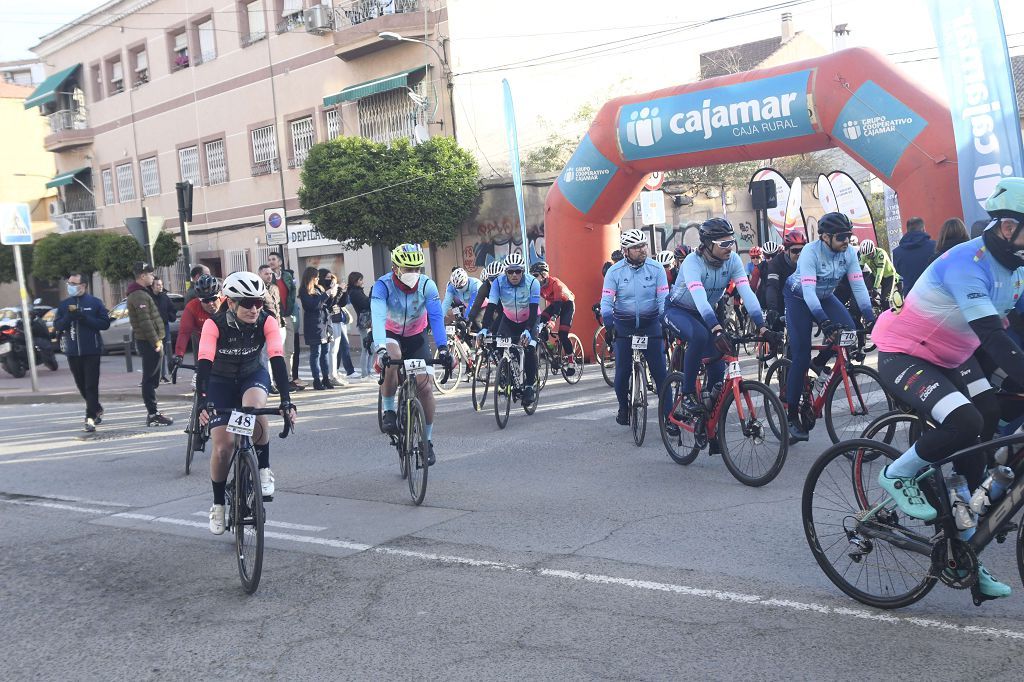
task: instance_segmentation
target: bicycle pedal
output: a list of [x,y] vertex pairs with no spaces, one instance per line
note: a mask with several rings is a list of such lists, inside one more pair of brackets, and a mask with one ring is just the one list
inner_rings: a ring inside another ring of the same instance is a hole
[[261,497],[264,502],[271,502],[275,499],[273,495],[267,496],[265,495]]

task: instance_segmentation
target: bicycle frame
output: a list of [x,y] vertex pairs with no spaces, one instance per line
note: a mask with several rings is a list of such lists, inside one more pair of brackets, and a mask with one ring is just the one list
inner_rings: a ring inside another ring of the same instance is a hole
[[838,343],[827,345],[811,346],[812,351],[819,351],[830,350],[835,353],[834,364],[825,386],[820,395],[812,400],[811,405],[816,418],[821,418],[823,414],[827,389],[835,381],[842,380],[851,414],[856,414],[853,402],[853,394],[850,383],[847,368],[849,361],[846,347]]

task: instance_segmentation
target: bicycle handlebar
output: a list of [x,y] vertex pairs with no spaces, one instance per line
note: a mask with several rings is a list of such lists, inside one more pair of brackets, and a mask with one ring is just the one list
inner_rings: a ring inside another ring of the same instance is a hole
[[[237,411],[256,416],[269,416],[278,415],[283,417],[284,421],[284,429],[279,435],[280,438],[285,438],[294,431],[290,420],[286,416],[281,414],[281,408],[270,408],[240,407],[227,410],[222,410],[218,409],[210,402],[206,407],[206,411],[218,415],[230,415],[232,412]],[[209,421],[205,428],[209,432]]]
[[178,369],[185,369],[189,370],[196,371],[196,366],[182,363],[175,363],[172,372],[172,385],[176,383],[177,377],[177,373]]
[[[451,376],[451,368],[445,365],[438,360],[434,359],[428,359],[424,361],[429,366],[440,365],[444,367],[444,373],[440,383],[445,384]],[[405,366],[400,364],[404,360],[394,360],[387,354],[382,355],[381,366],[384,371],[385,370],[392,365],[399,366]],[[383,371],[379,382],[379,383],[383,383]]]

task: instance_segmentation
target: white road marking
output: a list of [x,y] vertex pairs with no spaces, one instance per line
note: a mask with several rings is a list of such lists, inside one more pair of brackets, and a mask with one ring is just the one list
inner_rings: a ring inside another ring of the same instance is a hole
[[[555,569],[527,567],[511,563],[408,550],[385,546],[376,546],[349,541],[266,531],[264,537],[302,544],[308,544],[415,559],[424,561],[511,572],[541,577],[673,594],[700,599],[793,611],[809,612],[827,616],[838,616],[894,625],[909,625],[936,630],[994,638],[1024,641],[1024,631],[959,624],[930,618],[908,617],[862,609],[765,597],[761,595],[694,587],[677,584]],[[204,529],[209,525],[202,522],[128,512],[109,514],[109,510],[92,509],[34,500],[0,500],[4,502],[98,515],[105,514],[113,517]]]
[[[290,530],[294,530],[312,532],[318,532],[327,530],[327,527],[316,526],[283,522],[266,520],[264,525]],[[209,512],[203,511],[198,511],[193,513],[193,516],[207,517]]]

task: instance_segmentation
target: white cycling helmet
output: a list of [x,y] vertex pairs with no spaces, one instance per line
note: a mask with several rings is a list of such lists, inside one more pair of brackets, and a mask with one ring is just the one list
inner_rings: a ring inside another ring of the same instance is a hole
[[504,267],[504,261],[494,260],[486,266],[483,273],[486,278],[492,280],[502,274]]
[[469,278],[467,271],[462,268],[457,268],[451,272],[450,283],[457,289],[461,289],[467,286]]
[[263,298],[266,292],[266,288],[262,278],[253,273],[245,271],[240,271],[231,274],[222,282],[222,293],[228,298],[235,300],[245,298]]
[[655,260],[656,260],[661,264],[666,267],[672,265],[674,261],[674,255],[673,251],[664,250],[666,251],[661,251],[655,256]]
[[859,246],[859,250],[860,254],[865,255],[871,255],[875,250],[875,244],[871,239],[866,239],[861,242]]
[[518,251],[512,251],[506,258],[504,262],[504,268],[507,272],[508,268],[517,267],[525,270],[525,262],[522,253]]
[[776,254],[781,251],[783,247],[780,243],[773,241],[766,241],[762,247],[763,252],[766,256],[770,256]]
[[647,235],[640,229],[632,229],[623,233],[620,237],[620,246],[622,249],[626,249],[648,243]]

